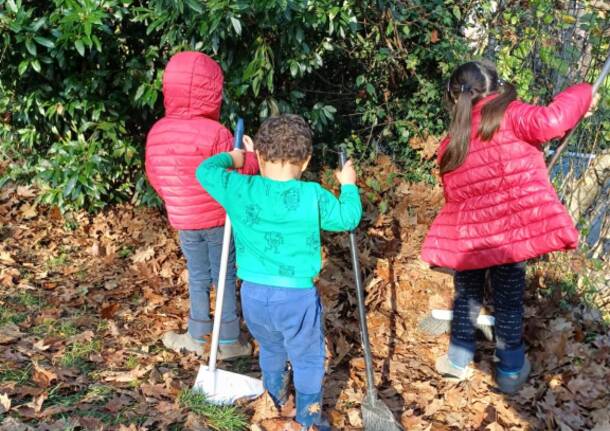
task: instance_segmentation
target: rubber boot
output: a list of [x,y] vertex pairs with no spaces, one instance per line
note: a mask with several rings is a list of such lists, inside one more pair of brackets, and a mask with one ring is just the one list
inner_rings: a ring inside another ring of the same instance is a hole
[[296,420],[302,427],[302,431],[313,429],[321,431],[330,431],[331,429],[328,423],[322,419],[322,393],[312,394],[304,394],[297,391],[296,394]]
[[278,408],[284,405],[288,399],[288,387],[290,376],[289,371],[274,372],[263,372],[263,386],[268,392]]

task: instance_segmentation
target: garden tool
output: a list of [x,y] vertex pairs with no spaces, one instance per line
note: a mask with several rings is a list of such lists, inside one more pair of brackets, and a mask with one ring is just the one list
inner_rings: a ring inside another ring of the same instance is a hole
[[[351,231],[349,237],[351,255],[357,298],[362,347],[363,347],[366,372],[367,392],[361,406],[364,428],[365,431],[394,431],[402,429],[396,421],[393,414],[389,408],[378,398],[377,391],[374,385],[374,378],[372,356],[368,332],[364,295],[355,232]],[[339,154],[341,168],[347,162],[345,152],[342,148]]]
[[[567,146],[570,139],[574,133],[578,125],[578,124],[561,140],[560,144],[554,153],[548,165],[548,170],[550,172],[558,160],[561,154]],[[608,75],[610,71],[610,53],[605,62],[600,74],[594,83],[592,87],[592,94],[593,96],[598,92],[599,88],[602,84]]]
[[[437,336],[450,331],[451,322],[453,315],[452,310],[442,309],[433,309],[430,313],[425,316],[420,322],[418,327],[420,331],[428,335]],[[480,314],[475,325],[483,334],[488,341],[493,340],[493,327],[495,323],[495,319],[493,316],[489,315]],[[431,269],[440,272],[454,276],[455,271],[447,268],[431,266]]]
[[[218,351],[223,304],[231,236],[231,222],[227,215],[225,222],[221,259],[216,297],[211,346],[208,366],[202,365],[199,370],[193,389],[204,393],[209,401],[215,404],[231,404],[240,399],[256,398],[264,392],[262,380],[216,368],[217,355]],[[237,122],[234,145],[237,150],[241,147],[244,130],[244,122],[240,117]]]

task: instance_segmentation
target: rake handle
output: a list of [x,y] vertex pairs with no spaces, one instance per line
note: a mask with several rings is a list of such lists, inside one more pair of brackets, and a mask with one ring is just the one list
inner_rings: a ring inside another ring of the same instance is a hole
[[[570,130],[570,131],[561,141],[555,152],[552,157],[548,165],[548,170],[550,174],[552,169],[559,159],[560,155],[564,151],[568,144],[570,139],[574,134],[577,128],[578,124]],[[604,65],[600,74],[594,83],[592,87],[592,95],[595,95],[604,81],[610,71],[610,54],[604,64]]]
[[[219,273],[218,284],[216,294],[213,328],[208,369],[213,373],[216,369],[216,365],[220,334],[220,330],[222,318],[222,312],[224,301],[224,295],[226,284],[226,279],[232,227],[230,219],[227,214],[225,221]],[[244,132],[244,122],[242,118],[238,118],[234,138],[234,149],[241,149]]]
[[[367,387],[367,392],[370,399],[376,398],[377,394],[375,386],[374,379],[372,355],[368,331],[366,314],[364,290],[362,282],[361,270],[358,255],[358,251],[355,232],[352,230],[349,234],[349,242],[354,278],[356,286],[357,303],[358,307],[360,332],[361,334],[361,341],[364,353]],[[343,167],[347,161],[347,157],[343,148],[341,148],[339,154],[340,167]]]

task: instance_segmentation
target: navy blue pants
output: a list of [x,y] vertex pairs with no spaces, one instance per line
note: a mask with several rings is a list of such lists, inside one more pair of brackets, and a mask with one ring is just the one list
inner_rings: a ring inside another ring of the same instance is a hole
[[241,298],[244,318],[249,330],[260,346],[259,362],[262,372],[276,374],[285,372],[288,359],[293,367],[293,381],[297,393],[316,395],[322,392],[322,383],[325,371],[325,345],[322,324],[322,306],[316,289],[283,288],[257,284],[244,281],[241,288]]
[[[210,308],[209,295],[212,282],[218,287],[218,283],[224,226],[198,230],[181,230],[179,234],[180,246],[187,262],[190,305],[190,311],[188,323],[189,334],[194,338],[200,340],[212,331],[212,321],[210,317]],[[235,286],[236,282],[235,252],[232,240],[229,255],[220,334],[221,342],[227,343],[234,342],[239,338],[240,326],[237,311]]]
[[463,271],[457,271],[454,277],[455,295],[449,352],[449,359],[455,366],[466,367],[473,360],[475,349],[475,324],[480,311],[483,300],[486,270],[490,271],[494,310],[496,343],[496,355],[499,360],[498,368],[503,371],[510,372],[521,370],[524,362],[523,327],[523,301],[525,285],[525,263],[517,263],[497,266],[486,269]]

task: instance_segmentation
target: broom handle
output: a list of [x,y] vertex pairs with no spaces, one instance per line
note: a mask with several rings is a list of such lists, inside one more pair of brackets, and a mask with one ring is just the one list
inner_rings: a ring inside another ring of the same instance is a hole
[[[228,264],[228,260],[231,238],[231,222],[227,214],[225,221],[222,248],[220,265],[218,283],[216,294],[213,328],[208,370],[212,372],[216,371],[216,365],[219,341],[225,290],[226,284],[226,277]],[[238,118],[234,139],[234,148],[239,149],[241,146],[244,133],[244,124],[243,119]]]
[[[352,230],[349,235],[349,241],[354,278],[356,286],[357,301],[358,307],[360,332],[361,334],[361,341],[364,353],[367,387],[368,396],[372,399],[376,397],[376,392],[374,380],[373,365],[372,356],[369,338],[365,305],[364,290],[363,288],[355,232]],[[342,148],[339,154],[340,166],[343,167],[347,161],[346,154]]]
[[[558,160],[561,154],[567,146],[570,139],[573,135],[578,125],[577,123],[570,131],[561,141],[559,146],[558,146],[549,163],[548,168],[549,174]],[[609,55],[604,65],[600,74],[594,83],[592,87],[592,95],[595,95],[604,81],[610,71],[610,55]]]

